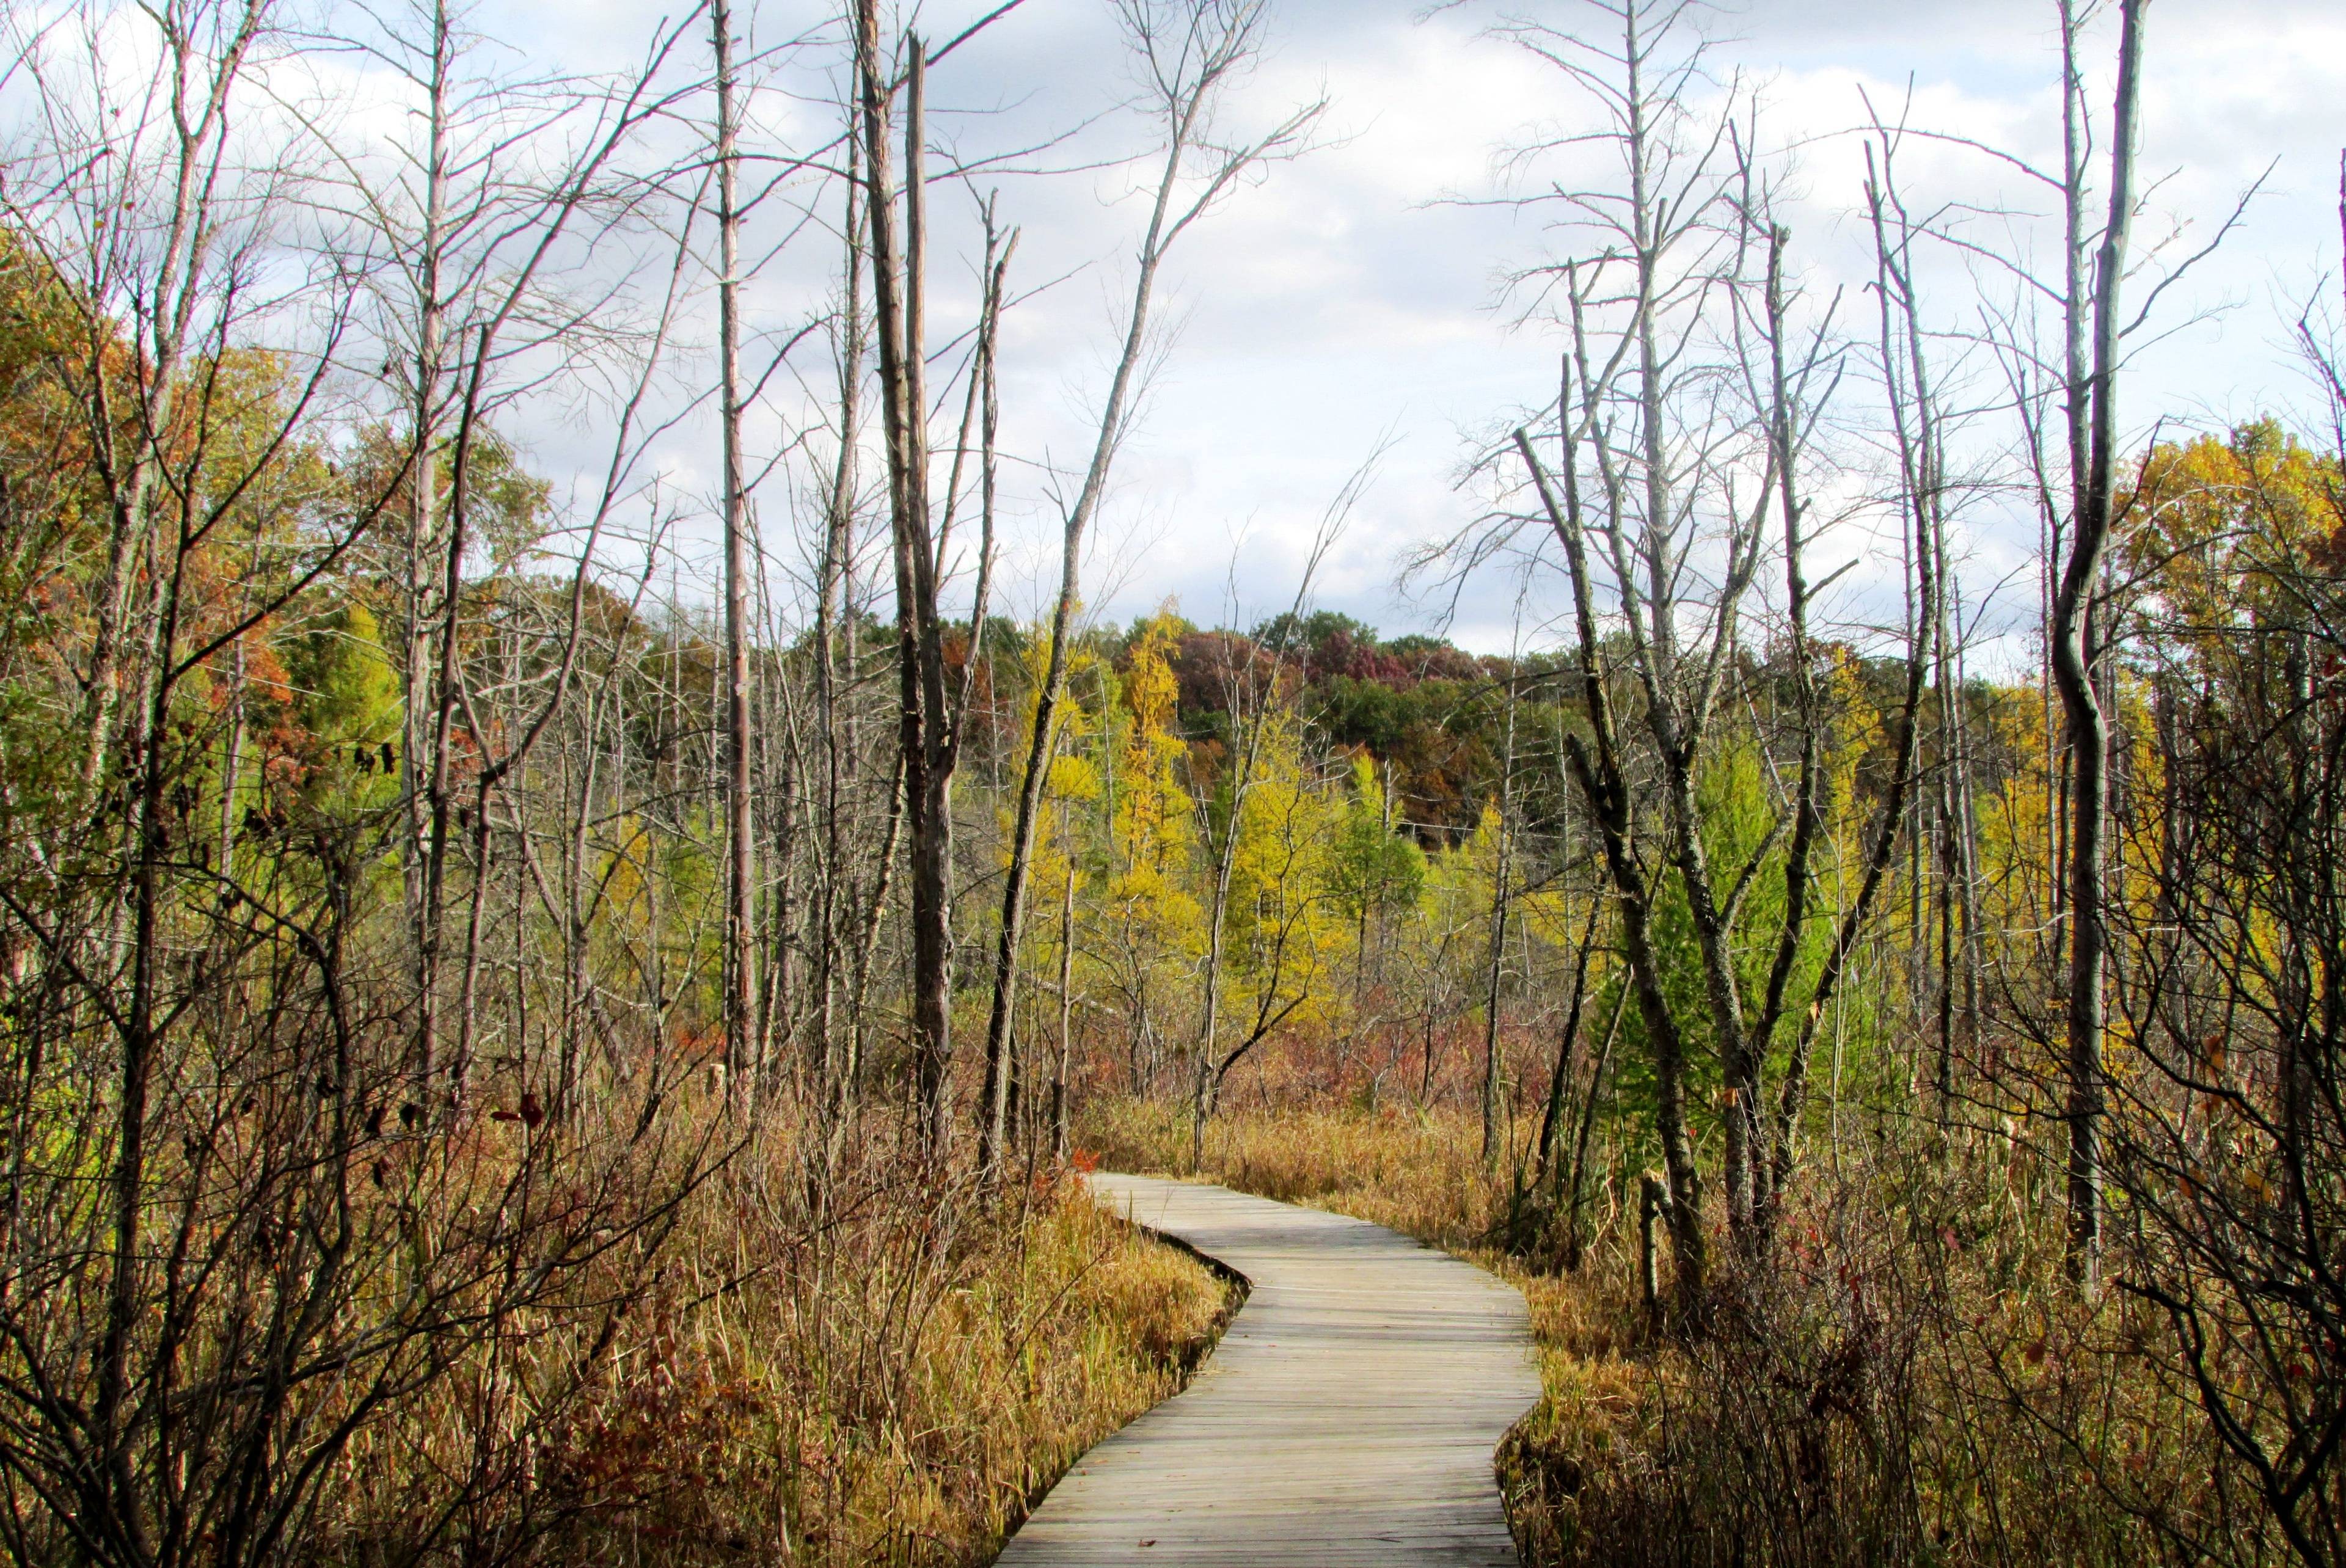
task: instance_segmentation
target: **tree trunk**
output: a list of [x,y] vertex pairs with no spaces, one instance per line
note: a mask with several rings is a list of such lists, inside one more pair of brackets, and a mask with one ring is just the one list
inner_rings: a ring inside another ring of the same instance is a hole
[[1559,404],[1564,441],[1564,498],[1559,502],[1525,431],[1514,434],[1547,516],[1565,551],[1574,602],[1582,691],[1596,742],[1594,752],[1576,736],[1567,737],[1567,755],[1576,784],[1591,809],[1618,912],[1630,983],[1653,1058],[1656,1093],[1656,1129],[1670,1186],[1676,1290],[1684,1317],[1698,1319],[1708,1279],[1708,1245],[1701,1225],[1702,1181],[1687,1124],[1685,1043],[1662,987],[1659,961],[1652,946],[1650,893],[1631,840],[1630,798],[1615,737],[1609,692],[1599,659],[1593,585],[1585,552],[1568,372]]
[[719,407],[722,445],[721,502],[724,555],[727,772],[726,792],[727,891],[725,930],[726,1050],[729,1081],[740,1093],[755,1066],[752,1039],[757,1019],[757,966],[754,936],[755,875],[748,646],[748,524],[741,433],[742,395],[740,358],[739,287],[740,217],[738,206],[738,118],[730,0],[710,0],[717,111],[716,148],[719,256]]
[[1059,1006],[1056,1061],[1050,1091],[1051,1155],[1054,1166],[1065,1165],[1071,1149],[1068,1084],[1071,1063],[1072,970],[1076,883],[1076,871],[1071,855],[1066,879],[1060,925]]
[[1513,806],[1512,789],[1515,756],[1515,685],[1512,671],[1509,677],[1499,820],[1494,867],[1490,942],[1485,990],[1485,1020],[1481,1094],[1482,1140],[1481,1154],[1486,1172],[1497,1170],[1501,1150],[1500,1104],[1504,1070],[1500,1043],[1501,996],[1509,912]]
[[1602,896],[1592,895],[1589,915],[1576,955],[1574,979],[1537,1138],[1531,1186],[1535,1188],[1545,1186],[1555,1173],[1555,1145],[1576,1055],[1596,930],[1603,905]]
[[[2116,456],[2115,397],[2121,326],[2117,312],[2134,203],[2133,164],[2138,125],[2144,0],[2122,0],[2120,49],[2111,141],[2108,214],[2094,271],[2091,308],[2091,377],[2086,388],[2071,387],[2072,448],[2086,453],[2067,555],[2055,606],[2052,665],[2066,722],[2073,765],[2067,902],[2070,944],[2066,1015],[2068,1062],[2068,1270],[2078,1289],[2090,1296],[2099,1288],[2102,1217],[2103,1041],[2107,937],[2102,901],[2110,735],[2092,676],[2098,656],[2095,600],[2112,520]],[[2086,416],[2082,432],[2074,423],[2081,404]],[[2074,319],[2084,303],[2073,296],[2068,304]]]
[[882,76],[877,0],[858,0],[856,36],[862,92],[871,263],[889,469],[892,548],[898,616],[899,736],[904,820],[909,837],[913,972],[911,976],[914,1091],[923,1139],[933,1157],[942,1158],[950,1144],[952,775],[957,756],[946,687],[936,558],[930,521],[924,362],[924,54],[918,36],[906,35],[903,219],[901,256],[890,178],[890,88]]

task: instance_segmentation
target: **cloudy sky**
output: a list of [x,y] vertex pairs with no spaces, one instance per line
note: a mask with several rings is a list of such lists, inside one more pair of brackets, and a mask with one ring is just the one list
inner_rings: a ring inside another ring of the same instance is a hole
[[[1358,464],[1387,443],[1377,473],[1316,596],[1392,633],[1436,625],[1448,601],[1396,588],[1400,560],[1475,516],[1483,501],[1457,474],[1477,439],[1551,394],[1556,341],[1504,309],[1498,280],[1552,251],[1556,237],[1486,199],[1504,193],[1496,155],[1535,132],[1591,124],[1589,106],[1556,70],[1489,34],[1510,10],[1469,2],[1426,15],[1408,0],[1272,0],[1271,49],[1233,113],[1259,122],[1324,94],[1328,145],[1239,193],[1184,242],[1166,280],[1172,333],[1090,564],[1092,611],[1121,620],[1172,598],[1195,620],[1252,619],[1285,606],[1314,523]],[[2307,404],[2309,390],[2290,352],[2289,325],[2338,269],[2337,162],[2346,137],[2346,10],[2332,0],[2159,0],[2151,7],[2143,168],[2158,184],[2137,236],[2168,258],[2197,249],[2270,163],[2271,177],[2221,252],[2172,295],[2171,333],[2141,350],[2123,408],[2137,433],[2161,420],[2208,425]],[[1708,15],[1716,70],[1755,86],[1769,140],[1787,156],[1795,245],[1811,296],[1862,283],[1866,261],[1857,221],[1864,97],[1917,127],[1981,139],[2051,166],[2059,148],[2053,0],[1754,0]],[[1043,599],[1041,541],[1053,525],[1044,465],[1076,462],[1105,372],[1142,209],[1128,167],[1001,178],[1002,211],[1024,229],[1017,271],[1030,290],[1006,328],[1005,418],[1016,456],[1010,607],[1028,612]],[[1146,128],[1113,110],[1131,87],[1106,0],[1029,0],[936,73],[942,131],[969,152],[1015,146],[1049,130],[1083,127],[1046,161],[1063,166],[1127,156],[1145,145]],[[502,0],[484,19],[493,31],[588,55],[624,48],[643,25],[632,0]],[[1913,200],[2042,212],[2043,199],[1978,154],[1916,142],[1902,157]],[[1966,571],[1981,597],[2019,573],[2035,524],[1987,496],[1967,514]],[[779,145],[817,140],[826,126],[818,50],[777,74],[759,102],[759,132]],[[827,253],[777,261],[757,285],[757,309],[780,328],[820,297]],[[1941,326],[1960,332],[1999,284],[1950,252],[1923,279]],[[1458,600],[1453,635],[1479,648],[1508,644],[1515,590],[1494,577]],[[757,22],[761,43],[821,28],[825,7],[769,0]],[[680,484],[707,482],[706,437],[683,431],[662,457]],[[973,0],[928,0],[922,25],[944,37],[988,7]],[[940,265],[939,331],[970,300],[964,267],[948,254]],[[1515,8],[1563,26],[1602,22],[1572,0],[1520,0]],[[769,492],[760,503],[770,545],[790,501]],[[2035,242],[2024,217],[1994,236],[2016,249]],[[1984,453],[2002,437],[1984,414],[1977,439]]]

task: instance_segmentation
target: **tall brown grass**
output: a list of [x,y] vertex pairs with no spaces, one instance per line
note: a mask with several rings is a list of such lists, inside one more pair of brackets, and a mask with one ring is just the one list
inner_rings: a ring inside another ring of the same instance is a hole
[[752,1561],[818,1564],[945,1565],[984,1563],[1074,1458],[1177,1388],[1205,1353],[1232,1306],[1222,1282],[1195,1260],[1107,1217],[1073,1180],[1045,1178],[1000,1196],[986,1196],[964,1178],[918,1179],[919,1163],[872,1150],[810,1177],[804,1146],[778,1135],[745,1149],[669,1244],[671,1262],[578,1411],[540,1457],[542,1483],[586,1502],[536,1554],[539,1561],[681,1564]]

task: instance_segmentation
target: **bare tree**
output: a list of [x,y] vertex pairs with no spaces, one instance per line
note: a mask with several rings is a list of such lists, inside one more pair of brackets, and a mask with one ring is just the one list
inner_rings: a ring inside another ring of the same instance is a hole
[[950,970],[951,783],[961,741],[949,712],[938,561],[930,502],[924,320],[925,174],[923,164],[926,54],[917,35],[905,37],[903,205],[900,226],[891,134],[899,85],[883,57],[877,0],[860,0],[855,30],[867,218],[898,617],[899,748],[911,857],[913,1029],[917,1100],[927,1143],[940,1156],[949,1139]]
[[2051,662],[2066,723],[2073,774],[2066,913],[2070,942],[2067,979],[2069,1259],[2072,1276],[2088,1295],[2098,1288],[2102,1244],[2101,1122],[2105,1095],[2103,1062],[2108,937],[2103,906],[2110,738],[2092,673],[2101,654],[2094,607],[2116,506],[2116,398],[2122,330],[2120,300],[2135,203],[2134,160],[2138,132],[2144,24],[2148,0],[2120,0],[2121,34],[2109,151],[2108,203],[2087,294],[2078,276],[2087,187],[2077,11],[2073,0],[2063,0],[2065,164],[2063,184],[2069,278],[2064,299],[2066,386],[2072,483],[2068,550],[2053,605]]
[[[1795,987],[1814,911],[1817,853],[1831,831],[1822,779],[1834,719],[1820,699],[1809,549],[1829,521],[1810,514],[1817,433],[1848,352],[1832,335],[1832,302],[1805,312],[1787,272],[1789,246],[1735,93],[1723,112],[1698,116],[1692,106],[1708,45],[1684,39],[1688,5],[1627,1],[1593,6],[1612,30],[1602,41],[1526,22],[1502,30],[1564,71],[1605,117],[1598,140],[1620,158],[1620,186],[1548,194],[1591,240],[1586,253],[1534,271],[1522,281],[1552,302],[1569,336],[1557,408],[1558,467],[1552,473],[1527,428],[1513,441],[1561,555],[1572,599],[1580,693],[1589,734],[1564,738],[1573,778],[1588,805],[1617,912],[1629,986],[1657,1078],[1657,1114],[1682,1316],[1698,1312],[1707,1265],[1702,1180],[1687,1117],[1689,1022],[1674,1016],[1651,925],[1661,898],[1683,899],[1703,985],[1699,1028],[1716,1048],[1724,1085],[1722,1171],[1729,1233],[1753,1243],[1767,1235],[1805,1099],[1809,1048],[1883,879],[1914,772],[1913,728],[1929,661],[1929,616],[1907,638],[1886,812],[1865,837],[1859,898],[1845,911],[1814,983]],[[1723,866],[1698,794],[1725,705],[1739,702],[1755,676],[1744,633],[1761,565],[1780,563],[1791,779],[1764,832]],[[1770,865],[1780,866],[1785,894],[1769,932],[1739,933],[1748,893]],[[1474,538],[1454,542],[1450,559],[1472,567],[1513,537],[1521,519],[1506,516]],[[1736,954],[1749,942],[1767,956],[1759,994],[1746,997]],[[1776,1105],[1770,1106],[1770,1070],[1786,1019],[1798,1016]],[[1643,827],[1639,802],[1651,799],[1658,825]],[[1918,522],[1914,553],[1927,555],[1930,538]],[[1923,602],[1936,591],[1923,563]]]
[[1480,1101],[1482,1125],[1482,1158],[1486,1170],[1496,1171],[1502,1153],[1501,1105],[1504,1073],[1501,1028],[1502,997],[1511,901],[1515,832],[1515,741],[1519,649],[1510,657],[1510,670],[1505,682],[1504,744],[1502,751],[1484,1001],[1484,1044]]
[[716,109],[714,148],[719,244],[719,391],[722,453],[721,496],[724,571],[728,769],[727,802],[726,1026],[729,1069],[743,1080],[754,1070],[752,1033],[758,1014],[754,906],[756,884],[751,779],[752,748],[748,636],[749,555],[748,501],[741,426],[744,397],[740,361],[740,205],[737,66],[731,0],[709,0]]
[[1005,884],[985,1051],[985,1084],[980,1113],[980,1163],[992,1169],[1005,1144],[1008,1077],[1005,1068],[1033,842],[1065,686],[1068,647],[1080,595],[1080,567],[1086,535],[1107,492],[1115,456],[1127,433],[1150,331],[1153,297],[1165,257],[1193,224],[1264,164],[1300,154],[1325,107],[1324,99],[1305,105],[1257,137],[1229,143],[1219,130],[1232,91],[1261,54],[1266,13],[1261,0],[1118,0],[1117,10],[1128,49],[1140,68],[1149,117],[1161,129],[1162,149],[1148,219],[1136,255],[1135,279],[1120,350],[1098,421],[1090,459],[1063,521],[1059,583],[1051,619],[1044,676],[1035,701],[1033,734],[1024,768]]

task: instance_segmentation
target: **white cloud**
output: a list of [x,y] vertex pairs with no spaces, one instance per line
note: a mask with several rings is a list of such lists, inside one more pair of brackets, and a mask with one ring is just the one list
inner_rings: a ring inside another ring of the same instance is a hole
[[[1479,500],[1452,484],[1472,430],[1549,396],[1555,346],[1535,331],[1511,332],[1494,304],[1494,280],[1541,254],[1537,224],[1504,208],[1442,203],[1444,195],[1492,196],[1494,150],[1537,122],[1571,122],[1586,111],[1555,71],[1477,31],[1496,11],[1463,8],[1414,22],[1419,0],[1287,0],[1278,10],[1276,52],[1250,84],[1244,113],[1259,118],[1326,89],[1341,142],[1239,193],[1184,245],[1168,276],[1166,309],[1182,326],[1123,468],[1104,538],[1154,542],[1096,609],[1122,618],[1177,594],[1193,616],[1221,614],[1235,536],[1247,614],[1283,607],[1309,531],[1347,475],[1388,431],[1395,440],[1321,599],[1395,632],[1432,612],[1394,599],[1390,587],[1401,555],[1471,520]],[[2346,18],[2323,0],[2164,0],[2152,10],[2145,168],[2168,175],[2141,237],[2194,249],[2274,154],[2281,167],[2232,242],[2178,299],[2177,321],[2228,300],[2238,307],[2145,351],[2125,407],[2137,431],[2161,415],[2230,419],[2297,397],[2281,311],[2337,260],[2333,177],[2346,84]],[[1860,87],[1886,111],[1912,93],[1912,124],[1988,139],[2039,160],[2058,156],[2050,5],[2037,0],[1759,0],[1715,23],[1722,62],[1762,81],[1776,139],[1800,142],[1796,236],[1815,293],[1862,287],[1868,263],[1856,210],[1859,148]],[[1025,227],[1016,273],[1030,285],[1067,278],[1016,311],[1005,354],[1007,435],[1023,459],[1078,457],[1127,282],[1122,261],[1142,216],[1124,174],[1001,178],[1005,217]],[[937,72],[941,122],[964,148],[1007,145],[1106,111],[1127,87],[1102,5],[1032,0]],[[617,0],[502,0],[485,19],[505,36],[606,66],[632,58],[644,17]],[[1902,155],[1902,175],[1915,200],[2036,209],[2043,198],[1973,152],[1913,141]],[[756,287],[760,317],[777,326],[811,311],[830,289],[827,247],[787,252]],[[835,56],[786,66],[760,116],[807,141],[827,122],[818,96]],[[1983,500],[1968,548],[1982,592],[2033,542],[2033,525]],[[1982,269],[1949,252],[1925,274],[1944,327],[1970,325]],[[1039,571],[1050,517],[1041,486],[1024,467],[1014,473],[1015,561]],[[1495,579],[1464,603],[1461,632],[1485,647],[1505,642],[1513,589]],[[1068,162],[1136,149],[1141,128],[1109,113],[1056,156]],[[939,270],[938,332],[952,331],[973,300],[964,266],[947,260]],[[826,8],[804,3],[767,7],[760,36],[774,40],[822,27]],[[679,474],[707,475],[709,432],[688,424],[670,443]],[[968,244],[967,200],[939,193],[940,247]],[[1951,382],[1988,395],[1993,367],[1949,350]],[[933,34],[954,31],[975,5],[930,5]],[[1039,601],[1032,582],[1012,585],[1012,604]],[[770,528],[787,518],[778,494],[764,506]],[[545,432],[538,451],[559,452],[563,433]]]

